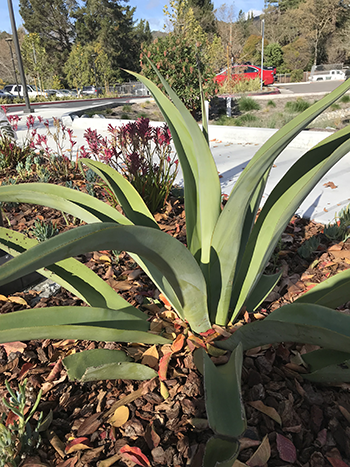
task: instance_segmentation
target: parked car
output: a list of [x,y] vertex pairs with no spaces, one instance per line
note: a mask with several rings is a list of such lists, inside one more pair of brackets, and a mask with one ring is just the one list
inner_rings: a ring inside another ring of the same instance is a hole
[[81,89],[81,94],[84,95],[92,95],[97,97],[97,96],[101,94],[101,89],[94,86],[83,86],[82,91]]
[[75,97],[77,96],[77,92],[73,90],[63,89],[56,91],[56,96],[59,97],[64,97],[66,98]]
[[345,80],[346,76],[344,72],[341,70],[325,70],[321,71],[316,71],[309,76],[309,80],[312,81],[336,80]]
[[0,99],[7,99],[12,101],[16,96],[4,90],[0,90]]
[[[27,85],[27,87],[28,97],[33,98],[40,96],[48,97],[48,93],[46,91],[42,91],[38,88],[35,88],[35,87],[31,85]],[[12,94],[16,96],[18,95],[18,90],[21,98],[22,97],[24,96],[23,90],[23,86],[21,85],[7,85],[5,86],[4,87],[4,91],[10,92]]]
[[45,89],[44,91],[47,95],[48,97],[53,96],[55,96],[57,91],[58,90],[52,89]]
[[[248,80],[253,79],[258,77],[261,78],[261,67],[254,65],[246,64],[241,65],[236,65],[232,66],[232,74],[231,76],[233,81],[237,82],[241,80]],[[263,85],[269,85],[274,83],[276,74],[276,69],[272,67],[263,67]],[[214,77],[214,81],[219,84],[223,84],[227,78],[227,68],[226,68]]]

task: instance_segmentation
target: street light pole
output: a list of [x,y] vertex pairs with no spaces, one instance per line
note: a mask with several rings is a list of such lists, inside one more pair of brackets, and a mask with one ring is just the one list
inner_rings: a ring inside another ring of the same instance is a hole
[[262,91],[263,83],[263,71],[264,53],[264,19],[262,19],[262,45],[261,62],[261,84],[260,88]]
[[12,32],[18,64],[20,76],[22,84],[25,103],[26,109],[25,107],[24,113],[31,113],[35,111],[31,109],[28,94],[26,81],[23,66],[21,55],[18,38],[16,26],[13,9],[12,0],[8,0],[8,6],[10,17]]
[[18,84],[16,69],[15,64],[14,58],[11,45],[12,39],[13,38],[7,38],[4,40],[8,43],[10,51],[11,58],[13,66],[15,79],[17,92],[18,94],[18,98],[20,98],[20,96]]

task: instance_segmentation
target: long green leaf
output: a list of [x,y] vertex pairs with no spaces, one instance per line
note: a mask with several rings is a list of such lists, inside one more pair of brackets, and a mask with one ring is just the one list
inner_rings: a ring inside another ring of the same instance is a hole
[[170,129],[182,169],[184,178],[185,194],[186,224],[189,248],[193,255],[197,257],[200,250],[204,273],[210,257],[210,244],[213,231],[220,213],[221,189],[216,166],[207,142],[198,125],[184,105],[163,78],[159,75],[163,85],[175,105],[175,107],[152,82],[143,76],[136,73],[129,72],[146,85],[155,99]]
[[213,431],[220,436],[231,438],[237,438],[243,433],[246,427],[246,421],[244,409],[241,398],[241,374],[243,358],[242,346],[238,344],[231,354],[230,360],[226,364],[219,366],[215,366],[209,356],[203,351],[204,384],[206,407],[209,424]]
[[314,351],[307,354],[303,355],[303,359],[309,366],[310,373],[302,375],[306,379],[313,382],[330,384],[335,383],[350,382],[350,354],[344,352],[334,351],[327,349],[319,349],[321,350]]
[[79,219],[89,222],[110,222],[114,221],[121,224],[130,225],[133,223],[112,207],[105,203],[85,193],[64,187],[45,183],[26,183],[24,184],[0,186],[0,201],[5,202],[17,202],[30,203],[47,206],[70,214]]
[[119,249],[133,252],[148,260],[152,264],[166,277],[177,296],[181,304],[185,317],[196,332],[204,332],[211,327],[207,310],[206,283],[199,267],[186,247],[172,237],[163,232],[146,227],[134,226],[122,226],[111,223],[99,223],[81,226],[52,238],[34,247],[0,267],[0,283],[6,283],[41,267],[52,264],[67,257],[76,256],[85,252],[103,249]]
[[141,225],[150,227],[159,228],[157,224],[140,195],[124,176],[109,166],[100,162],[89,159],[80,159],[80,162],[84,164],[101,177],[108,185],[117,198],[127,218],[132,221],[135,225]]
[[97,367],[103,364],[128,362],[130,359],[124,351],[119,350],[97,349],[93,349],[69,355],[63,359],[63,363],[67,371],[70,380],[81,380],[86,368],[93,367]]
[[248,312],[254,311],[264,300],[267,296],[272,290],[278,282],[282,274],[282,270],[281,272],[271,275],[261,275],[257,283],[253,287],[251,292],[247,299],[246,304],[246,308]]
[[211,269],[211,280],[215,285],[215,276],[219,269],[222,279],[222,291],[218,306],[217,323],[226,324],[232,289],[232,284],[236,273],[237,261],[241,242],[236,240],[242,238],[242,232],[251,198],[255,192],[259,182],[278,156],[295,137],[315,118],[350,88],[350,82],[342,83],[338,88],[295,118],[272,136],[257,152],[245,169],[234,186],[228,201],[216,224],[212,242],[214,263]]
[[97,368],[91,367],[86,369],[82,378],[82,382],[86,382],[100,380],[122,379],[137,380],[148,380],[158,376],[157,372],[153,369],[145,365],[138,363],[128,362],[123,363],[114,363],[104,364]]
[[91,307],[67,306],[53,307],[28,309],[0,315],[0,327],[1,331],[9,331],[24,327],[33,327],[71,325],[79,325],[100,327],[104,327],[113,329],[142,331],[147,332],[150,324],[141,317],[134,316],[125,309],[115,310]]
[[[73,258],[69,258],[61,261],[53,265],[38,270],[39,273],[57,283],[93,307],[98,307],[127,310],[133,315],[146,319],[146,315],[136,308],[131,305],[101,278],[81,262]],[[20,233],[0,227],[0,244],[2,248],[13,256],[17,256],[38,243],[35,239],[31,239]]]
[[320,283],[306,293],[299,297],[295,302],[298,303],[311,303],[333,308],[340,306],[350,300],[350,269],[346,270],[338,273],[335,276],[331,277]]
[[118,329],[110,329],[105,327],[74,325],[63,325],[49,326],[23,327],[17,327],[6,331],[0,330],[0,343],[4,343],[18,341],[40,339],[74,339],[98,341],[113,342],[126,342],[154,344],[165,344],[170,342],[169,340],[157,335],[148,332]]
[[328,170],[345,155],[350,151],[350,128],[347,127],[328,137],[305,154],[292,166],[272,191],[260,213],[248,242],[243,258],[241,267],[235,280],[233,295],[237,300],[231,320],[234,320],[245,301],[255,281],[259,278],[272,254],[277,243],[287,224],[297,208]]
[[328,308],[317,305],[297,303],[293,303],[282,307],[274,311],[263,320],[251,323],[240,328],[228,339],[216,343],[220,348],[232,350],[241,342],[244,350],[267,344],[283,342],[293,342],[314,344],[329,349],[346,352],[350,352],[350,316]]

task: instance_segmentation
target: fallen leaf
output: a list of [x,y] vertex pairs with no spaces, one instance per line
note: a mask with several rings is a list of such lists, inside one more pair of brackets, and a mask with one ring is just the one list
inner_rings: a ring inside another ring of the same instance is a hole
[[65,457],[65,445],[53,431],[52,430],[49,434],[49,441],[50,443],[59,455],[63,458]]
[[244,438],[240,438],[239,443],[240,443],[239,450],[242,451],[242,450],[257,446],[259,446],[261,442],[259,440],[255,440],[248,438],[242,437]]
[[166,298],[164,294],[160,293],[159,296],[159,300],[161,300],[166,308],[171,311],[172,307],[170,303],[167,298]]
[[62,361],[60,358],[56,363],[53,368],[49,374],[46,379],[46,382],[52,382],[56,380],[59,376],[63,367]]
[[159,354],[156,345],[153,345],[144,352],[142,356],[142,360],[141,363],[150,367],[157,370],[158,368]]
[[261,401],[257,400],[258,401],[254,401],[248,402],[251,406],[268,416],[276,422],[282,425],[282,421],[280,416],[276,410],[275,408],[267,406]]
[[110,264],[111,260],[110,257],[106,255],[101,255],[98,259],[99,262],[109,262]]
[[129,409],[124,404],[116,409],[113,415],[108,419],[108,423],[117,428],[120,427],[126,423],[129,417]]
[[161,381],[160,382],[160,392],[162,396],[164,399],[165,401],[169,396],[169,392],[165,384]]
[[84,437],[79,437],[81,438],[76,438],[68,442],[68,443],[65,448],[65,453],[68,454],[78,451],[89,449],[91,449],[90,443],[88,438]]
[[171,346],[171,349],[174,353],[182,350],[185,341],[185,337],[184,334],[179,334],[174,341]]
[[236,460],[233,465],[232,467],[247,467],[247,464],[244,463],[238,460]]
[[8,297],[8,300],[11,302],[23,305],[28,305],[26,301],[23,298],[15,296],[10,296],[12,297]]
[[63,462],[58,464],[57,467],[74,467],[74,466],[78,460],[78,458],[76,455],[75,457],[67,459],[67,460]]
[[322,185],[327,188],[327,187],[331,187],[329,188],[334,189],[338,187],[331,181],[329,182],[328,182]]
[[5,350],[7,354],[7,356],[9,356],[11,352],[18,352],[23,353],[27,346],[27,345],[22,342],[18,341],[14,341],[14,342],[5,343],[1,344],[4,349],[5,347]]
[[261,467],[265,465],[269,459],[271,454],[271,450],[269,442],[268,436],[266,435],[261,443],[261,444],[251,457],[246,463],[249,467]]
[[87,436],[92,434],[93,433],[98,429],[102,422],[102,421],[98,420],[101,414],[99,413],[95,413],[89,417],[84,420],[84,421],[79,427],[77,431],[77,437]]
[[120,461],[121,455],[118,453],[113,456],[104,460],[99,462],[97,465],[97,467],[109,467],[116,463],[119,459]]
[[156,432],[154,428],[153,422],[149,422],[151,423],[146,427],[145,436],[146,441],[148,445],[151,450],[159,446],[161,439],[159,435]]
[[343,416],[345,417],[348,422],[349,424],[350,422],[350,415],[349,411],[342,406],[340,405],[338,405],[338,407]]
[[293,443],[287,438],[277,433],[276,440],[277,444],[277,448],[279,455],[280,459],[284,461],[292,464],[296,462],[297,458],[296,449]]
[[347,464],[343,461],[340,459],[333,457],[328,456],[326,455],[327,460],[331,463],[332,467],[348,467],[348,464]]
[[34,364],[33,363],[27,362],[22,366],[19,376],[18,374],[18,379],[22,378],[32,367],[33,369]]
[[5,296],[0,294],[0,301],[8,301],[8,298]]
[[165,380],[167,379],[166,375],[167,375],[168,366],[173,352],[168,352],[160,359],[159,364],[159,368],[158,373],[160,380]]
[[151,466],[150,462],[147,457],[143,454],[140,448],[136,447],[131,447],[128,445],[126,445],[121,448],[120,448],[119,452],[125,456],[125,457],[138,465],[140,465],[144,467],[149,467]]

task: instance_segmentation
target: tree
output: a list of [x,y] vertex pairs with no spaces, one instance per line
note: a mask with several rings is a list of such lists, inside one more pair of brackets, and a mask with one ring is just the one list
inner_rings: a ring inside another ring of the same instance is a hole
[[26,74],[30,76],[34,83],[38,85],[41,90],[45,89],[51,76],[51,69],[48,65],[49,59],[45,49],[41,44],[40,38],[37,33],[31,33],[26,35],[21,46],[21,53]]
[[282,66],[284,60],[283,57],[283,51],[280,45],[276,43],[269,43],[264,50],[264,65],[267,66],[272,66],[277,68],[277,69]]
[[217,24],[214,12],[214,6],[211,0],[188,0],[188,6],[193,9],[194,15],[199,24],[203,30],[206,34],[213,35],[217,33]]
[[283,52],[284,61],[286,66],[289,70],[305,69],[310,61],[311,54],[310,47],[308,41],[304,38],[300,38],[292,43],[287,45],[282,48]]
[[55,72],[60,75],[70,52],[75,37],[74,26],[71,20],[71,15],[76,7],[76,0],[20,0],[20,13],[24,23],[24,28],[30,33],[37,33],[41,40],[41,44],[45,49]]
[[140,43],[134,30],[133,16],[135,9],[128,6],[121,0],[83,0],[83,6],[77,9],[74,15],[76,19],[76,25],[77,41],[83,46],[89,45],[98,46],[108,58],[114,73],[114,78],[118,79],[121,74],[120,68],[124,68],[132,70],[139,70],[138,58],[140,47]]
[[309,39],[314,51],[314,66],[318,63],[320,45],[323,39],[331,33],[335,31],[338,18],[346,12],[346,9],[343,3],[338,0],[305,0],[305,2],[300,5],[297,11],[299,22],[305,27],[305,36]]
[[[247,40],[244,46],[240,57],[242,61],[249,61],[253,63],[261,63],[261,54],[262,36],[255,35],[251,35]],[[268,45],[268,41],[264,38],[264,49]]]
[[161,88],[162,86],[152,67],[146,58],[147,57],[153,62],[159,71],[165,78],[173,89],[179,96],[185,104],[189,110],[195,111],[200,108],[199,72],[200,72],[204,89],[205,97],[209,98],[214,95],[216,86],[213,80],[215,74],[209,67],[206,60],[200,59],[203,57],[201,51],[191,42],[184,37],[171,33],[164,37],[156,39],[153,43],[143,49],[141,55],[141,60],[142,74],[157,84]]

